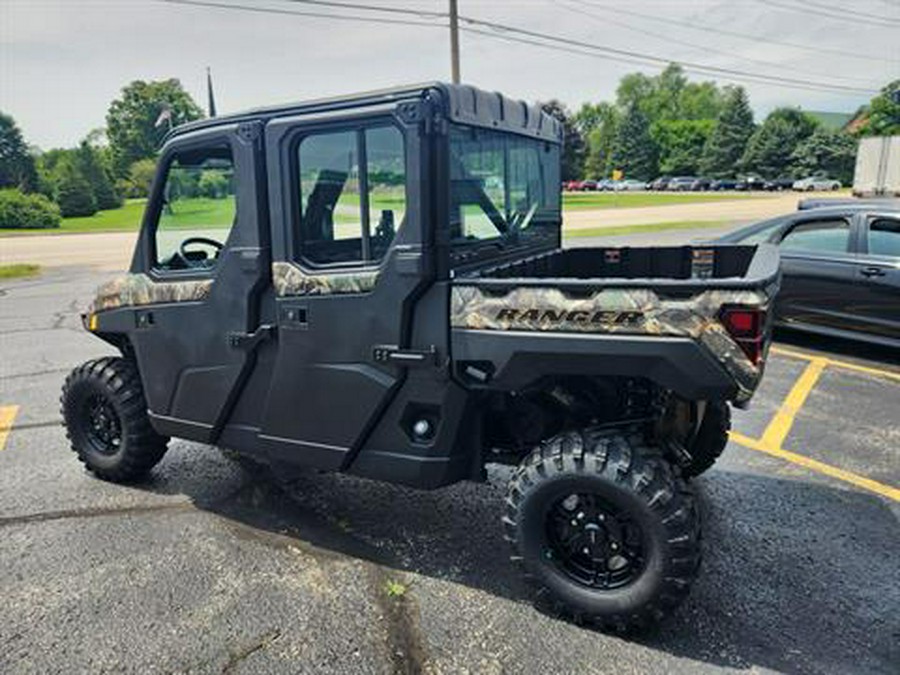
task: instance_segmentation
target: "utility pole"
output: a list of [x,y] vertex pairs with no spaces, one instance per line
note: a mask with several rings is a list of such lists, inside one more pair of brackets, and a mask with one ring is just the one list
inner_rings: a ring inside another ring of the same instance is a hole
[[458,19],[458,15],[457,0],[449,0],[450,39],[451,45],[451,73],[452,81],[455,85],[460,83],[459,48]]

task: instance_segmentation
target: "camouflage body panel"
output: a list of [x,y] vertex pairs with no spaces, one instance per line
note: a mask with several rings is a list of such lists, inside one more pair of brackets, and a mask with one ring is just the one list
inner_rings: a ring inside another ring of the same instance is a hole
[[338,272],[314,275],[307,273],[294,264],[285,262],[273,262],[272,267],[272,275],[275,292],[278,297],[313,295],[348,294],[364,293],[371,291],[374,287],[378,277],[378,271],[353,272]]
[[94,312],[123,307],[167,303],[205,300],[209,295],[213,281],[209,279],[172,282],[155,281],[145,274],[126,274],[103,284],[98,289],[89,311]]
[[603,289],[588,296],[570,297],[557,288],[537,287],[519,287],[502,294],[493,294],[473,285],[455,285],[451,291],[451,327],[469,329],[648,335],[688,337],[698,341],[710,351],[735,380],[739,389],[738,401],[748,399],[757,385],[762,374],[761,366],[752,363],[740,347],[730,336],[718,318],[719,313],[725,305],[739,305],[768,310],[771,298],[762,291],[722,290],[708,290],[684,299],[662,298],[650,289]]

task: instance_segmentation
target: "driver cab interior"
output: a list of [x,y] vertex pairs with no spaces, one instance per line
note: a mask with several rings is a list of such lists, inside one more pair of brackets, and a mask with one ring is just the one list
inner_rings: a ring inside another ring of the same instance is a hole
[[153,237],[154,248],[153,269],[161,271],[194,270],[214,270],[236,218],[234,167],[231,150],[226,145],[193,150],[182,150],[173,155],[167,165]]

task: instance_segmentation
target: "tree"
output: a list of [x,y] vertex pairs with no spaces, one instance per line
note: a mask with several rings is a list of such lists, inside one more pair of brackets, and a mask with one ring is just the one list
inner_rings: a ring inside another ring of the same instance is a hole
[[7,187],[15,187],[25,191],[33,191],[38,189],[38,178],[34,160],[20,130],[12,117],[0,112],[0,188]]
[[640,180],[650,180],[657,174],[657,147],[650,133],[650,125],[647,117],[636,104],[632,104],[618,128],[611,155],[611,168],[621,170],[626,178],[632,178]]
[[156,171],[156,162],[152,159],[142,159],[132,164],[128,172],[128,178],[122,180],[119,184],[122,191],[130,197],[148,197]]
[[[116,174],[121,177],[126,177],[130,166],[138,160],[154,157],[164,136],[170,128],[202,117],[202,111],[185,90],[177,78],[159,81],[135,81],[123,88],[121,97],[112,102],[106,117],[108,138],[113,155]],[[157,126],[157,122],[162,119],[163,123]]]
[[715,123],[711,120],[664,120],[651,125],[651,135],[659,149],[659,171],[664,174],[697,174],[703,150],[710,136]]
[[572,180],[581,178],[583,174],[585,147],[584,138],[575,123],[574,119],[564,104],[555,99],[541,104],[542,111],[556,119],[562,124],[564,135],[563,140],[561,176],[562,180]]
[[792,154],[793,167],[798,175],[810,175],[818,173],[825,173],[830,177],[838,179],[844,184],[852,183],[858,141],[846,133],[819,128],[814,133],[799,143]]
[[620,118],[618,111],[611,103],[600,103],[595,106],[596,121],[592,129],[587,136],[587,155],[585,163],[585,174],[593,178],[610,177],[610,160]]
[[742,169],[753,172],[765,177],[773,178],[784,174],[791,169],[792,155],[800,142],[811,136],[817,126],[817,122],[805,113],[795,108],[778,108],[770,113],[764,122],[753,134],[750,138],[741,161]]
[[723,94],[713,82],[690,83],[680,65],[671,62],[659,75],[650,77],[640,73],[631,73],[622,78],[617,89],[617,104],[623,111],[635,104],[646,115],[651,124],[666,120],[690,120],[715,119],[723,106]]
[[860,135],[867,136],[886,136],[900,134],[900,80],[895,80],[884,87],[879,95],[871,100],[867,118],[860,130]]
[[56,169],[57,176],[56,199],[63,217],[90,216],[97,212],[97,204],[90,184],[78,169],[74,160],[70,158],[64,158],[59,164]]
[[90,186],[99,210],[116,209],[122,205],[122,201],[115,189],[110,171],[102,162],[99,151],[84,140],[76,151],[76,165],[79,171],[88,182]]
[[736,167],[744,153],[748,141],[754,130],[753,114],[744,87],[726,87],[723,105],[707,143],[704,148],[700,166],[700,172],[714,178],[724,178],[733,175]]

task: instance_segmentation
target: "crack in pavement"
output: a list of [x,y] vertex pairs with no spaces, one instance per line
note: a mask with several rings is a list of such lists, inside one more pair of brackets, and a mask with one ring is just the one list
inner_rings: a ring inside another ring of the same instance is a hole
[[92,507],[77,509],[70,509],[51,511],[14,516],[0,517],[0,527],[19,525],[69,519],[84,519],[101,517],[170,511],[175,512],[198,511],[197,507],[190,501],[150,505],[119,506],[107,507]]
[[10,428],[10,432],[57,426],[61,426],[64,421],[60,418],[55,418],[57,419],[42,421],[25,423],[21,424],[15,424]]
[[398,597],[388,597],[387,588],[389,579],[383,568],[378,565],[371,565],[368,572],[372,591],[375,601],[385,619],[387,629],[386,644],[393,674],[398,675],[418,675],[424,672],[427,656],[424,640],[418,622],[418,611],[408,590]]
[[229,659],[223,667],[221,671],[224,675],[235,672],[235,670],[239,665],[253,654],[265,648],[280,637],[281,633],[279,630],[275,629],[262,634],[249,644],[235,652],[229,653]]
[[27,377],[33,377],[64,372],[68,372],[72,368],[54,368],[52,369],[48,369],[37,371],[7,375],[0,376],[0,381],[11,379],[15,379]]

